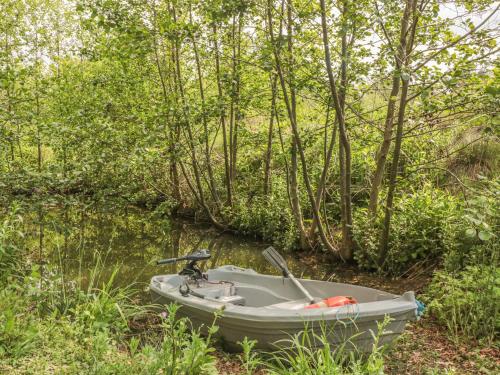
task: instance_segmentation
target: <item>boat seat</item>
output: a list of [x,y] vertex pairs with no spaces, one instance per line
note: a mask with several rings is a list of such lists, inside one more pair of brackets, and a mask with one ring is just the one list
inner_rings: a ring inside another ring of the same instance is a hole
[[265,308],[270,309],[278,309],[295,310],[299,310],[305,308],[305,306],[309,305],[309,301],[305,298],[303,299],[293,300],[274,304],[266,306]]

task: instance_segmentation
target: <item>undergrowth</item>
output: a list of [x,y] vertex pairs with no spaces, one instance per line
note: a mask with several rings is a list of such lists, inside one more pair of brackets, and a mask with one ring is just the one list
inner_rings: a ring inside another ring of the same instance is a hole
[[[217,359],[214,353],[216,349],[217,320],[220,314],[215,314],[213,323],[210,327],[193,328],[189,319],[178,317],[179,306],[170,305],[160,314],[150,306],[140,305],[134,302],[136,293],[133,288],[113,287],[118,268],[104,281],[104,265],[99,260],[84,284],[77,280],[67,281],[58,269],[32,262],[29,254],[22,246],[22,221],[17,208],[11,211],[3,222],[0,234],[2,278],[0,282],[0,373],[27,374],[218,374]],[[383,372],[384,360],[376,344],[372,353],[365,358],[355,358],[341,346],[333,354],[326,335],[309,334],[307,330],[289,339],[289,349],[266,354],[254,351],[255,342],[246,339],[241,343],[242,353],[239,357],[241,367],[248,375],[259,371],[270,374],[378,374]],[[321,344],[315,349],[310,349],[308,343],[310,338]],[[141,329],[135,328],[142,324]]]

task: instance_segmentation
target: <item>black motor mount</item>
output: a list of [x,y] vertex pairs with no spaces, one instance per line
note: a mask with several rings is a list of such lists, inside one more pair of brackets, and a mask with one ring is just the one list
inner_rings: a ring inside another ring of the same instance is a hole
[[209,259],[211,256],[207,249],[202,249],[187,255],[183,257],[164,259],[156,261],[157,265],[171,264],[186,260],[190,262],[179,272],[179,275],[183,275],[190,276],[194,279],[200,279],[203,277],[201,271],[197,265],[197,262]]

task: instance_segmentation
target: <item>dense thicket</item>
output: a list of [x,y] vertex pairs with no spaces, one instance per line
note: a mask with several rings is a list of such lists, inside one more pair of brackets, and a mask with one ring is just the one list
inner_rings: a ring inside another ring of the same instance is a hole
[[[168,212],[195,212],[220,227],[256,234],[290,248],[323,249],[346,260],[356,259],[363,266],[403,272],[418,261],[429,261],[457,247],[456,232],[465,233],[483,243],[495,236],[490,222],[462,220],[469,196],[495,197],[495,165],[498,161],[497,127],[498,89],[498,6],[492,1],[466,1],[442,2],[435,0],[375,1],[231,0],[190,1],[84,0],[78,1],[8,0],[1,2],[0,38],[1,180],[4,189],[17,194],[52,192],[120,195],[134,202],[161,204]],[[485,180],[471,191],[470,181],[480,177]]]

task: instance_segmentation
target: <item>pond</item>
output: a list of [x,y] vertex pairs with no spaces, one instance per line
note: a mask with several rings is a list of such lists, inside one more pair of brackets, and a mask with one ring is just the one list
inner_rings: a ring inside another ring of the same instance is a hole
[[[269,244],[248,237],[222,233],[205,224],[196,224],[187,220],[173,219],[153,212],[114,202],[98,203],[72,200],[64,202],[55,199],[50,201],[22,202],[26,239],[26,245],[38,258],[44,269],[59,269],[67,280],[77,280],[87,286],[93,273],[97,274],[99,284],[108,280],[117,267],[115,285],[124,286],[132,284],[144,291],[152,275],[166,273],[177,273],[184,263],[159,266],[155,265],[158,259],[182,256],[199,249],[208,249],[212,257],[203,264],[204,269],[230,264],[269,274],[280,274],[264,258],[261,253]],[[313,271],[294,257],[284,253],[290,268],[296,276],[312,277]]]

